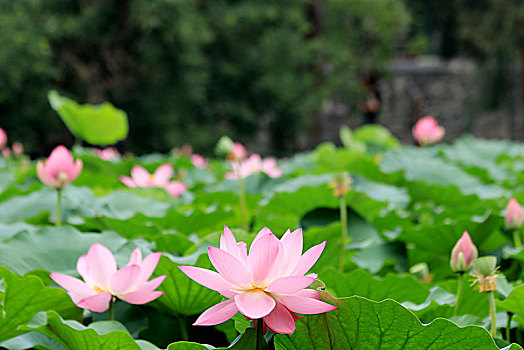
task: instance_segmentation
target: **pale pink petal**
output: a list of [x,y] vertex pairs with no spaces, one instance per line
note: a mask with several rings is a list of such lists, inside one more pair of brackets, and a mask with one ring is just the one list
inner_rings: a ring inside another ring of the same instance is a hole
[[110,291],[110,279],[117,270],[117,264],[114,256],[108,248],[99,243],[94,243],[90,248],[87,255],[87,261],[86,261],[92,281],[95,285],[107,291]]
[[251,287],[251,278],[245,264],[236,257],[229,253],[218,248],[210,247],[209,246],[208,251],[209,258],[211,262],[220,275],[227,281],[236,286],[247,288]]
[[338,309],[338,308],[334,306],[318,300],[311,298],[293,295],[282,295],[278,297],[279,302],[280,302],[290,310],[297,313],[304,314],[317,314],[326,312]]
[[272,312],[263,318],[264,323],[269,327],[273,332],[283,334],[292,334],[295,329],[295,322],[294,318],[290,312],[284,306],[279,303],[278,302]]
[[82,160],[78,159],[77,159],[73,166],[72,166],[67,170],[68,178],[68,182],[72,182],[76,180],[81,173],[82,171],[83,165]]
[[144,283],[150,278],[157,266],[162,255],[162,253],[160,252],[156,252],[148,255],[142,262],[140,266],[141,267],[140,276],[138,280],[137,279],[137,284],[140,285]]
[[136,284],[141,272],[140,266],[136,265],[129,265],[115,272],[111,278],[110,283],[111,290],[113,295],[118,295],[126,292],[130,290]]
[[248,291],[242,294],[237,295],[234,299],[239,311],[244,315],[252,319],[258,319],[263,317],[269,314],[274,308],[276,304],[275,300],[263,291],[256,289],[258,290],[254,290]]
[[89,271],[87,255],[83,255],[81,256],[80,256],[77,262],[77,267],[76,265],[77,270],[82,277],[88,286],[92,284],[92,279]]
[[79,307],[90,310],[94,312],[104,312],[109,309],[109,304],[112,298],[111,294],[107,293],[100,293],[95,295],[81,300],[81,301],[75,304]]
[[285,276],[287,277],[282,277],[275,280],[269,284],[265,291],[273,293],[288,294],[292,294],[297,292],[303,289],[308,287],[316,279],[312,277],[300,276]]
[[138,304],[136,305],[144,304],[148,303],[158,298],[165,293],[162,291],[156,291],[148,292],[140,291],[136,291],[119,296],[119,298],[131,304]]
[[46,161],[46,166],[49,170],[53,176],[53,177],[58,178],[59,174],[63,172],[68,174],[71,168],[74,166],[73,157],[67,148],[61,145],[56,147]]
[[319,291],[312,289],[307,288],[294,293],[295,296],[297,296],[315,299],[321,301],[321,297],[320,296]]
[[136,188],[137,186],[137,185],[130,177],[123,175],[122,174],[119,178],[120,181],[126,186],[130,188]]
[[298,263],[296,268],[292,274],[295,275],[303,275],[309,271],[319,258],[323,251],[326,245],[326,241],[322,242],[322,243],[312,247],[301,256]]
[[42,161],[38,161],[36,168],[37,170],[37,175],[40,181],[46,185],[52,188],[56,187],[58,183],[57,179],[53,178],[49,172],[48,172],[46,167]]
[[244,242],[238,242],[237,245],[238,258],[243,262],[246,264],[247,264],[247,244]]
[[138,287],[139,288],[135,291],[145,292],[149,292],[153,291],[159,287],[163,282],[166,279],[167,275],[162,275],[160,276],[155,278],[145,283]]
[[182,195],[183,193],[187,192],[187,187],[183,182],[179,181],[170,181],[165,187],[166,192],[173,197],[178,197]]
[[158,187],[165,187],[169,182],[169,181],[173,175],[174,171],[173,167],[170,163],[166,163],[161,165],[155,170],[153,178],[153,183]]
[[205,168],[207,165],[207,160],[202,156],[198,154],[195,154],[191,155],[191,161],[194,166],[198,168]]
[[233,317],[238,311],[234,300],[227,300],[213,306],[200,315],[193,325],[197,326],[214,325],[225,322]]
[[97,294],[83,282],[78,279],[64,274],[58,273],[51,273],[50,278],[63,288],[70,292],[72,292],[77,295],[81,296],[81,299]]
[[224,279],[221,275],[213,271],[197,267],[191,266],[178,266],[179,269],[191,279],[207,288],[220,292],[221,291],[227,291],[236,287]]
[[282,244],[284,249],[284,258],[281,269],[280,274],[283,275],[288,275],[294,271],[299,261],[302,254],[303,246],[303,236],[302,229],[298,229],[292,232],[288,230],[281,239]]
[[233,234],[230,229],[226,226],[224,226],[224,233],[221,235],[220,240],[220,249],[227,251],[229,253],[238,257],[237,249],[237,243],[235,238]]
[[263,227],[258,233],[255,237],[252,243],[251,242],[251,246],[259,239],[264,236],[268,234],[272,234],[271,230],[267,227]]
[[142,263],[142,256],[141,249],[138,247],[134,249],[130,257],[130,259],[128,265],[141,265]]
[[131,177],[135,184],[139,187],[151,187],[153,184],[151,180],[151,176],[150,174],[146,169],[139,165],[134,165],[131,171]]
[[274,278],[280,268],[283,255],[283,251],[282,244],[276,236],[271,233],[265,235],[254,241],[250,248],[249,254],[247,260],[247,266],[253,282],[255,286],[263,287],[267,286],[267,282]]

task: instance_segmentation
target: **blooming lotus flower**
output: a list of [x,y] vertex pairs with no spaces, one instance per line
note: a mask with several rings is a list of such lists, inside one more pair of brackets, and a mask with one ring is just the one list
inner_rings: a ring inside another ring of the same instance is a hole
[[37,175],[41,182],[52,188],[61,189],[66,185],[74,181],[80,174],[82,170],[82,161],[78,158],[75,162],[72,155],[64,146],[60,145],[54,149],[49,157],[44,162],[40,160],[37,164]]
[[477,249],[473,243],[467,231],[465,231],[452,250],[450,264],[451,268],[454,272],[458,272],[462,273],[466,272],[470,270],[474,260],[478,257],[478,253]]
[[242,160],[246,158],[247,156],[247,152],[245,148],[242,144],[238,142],[234,142],[232,146],[230,154],[228,155],[228,159],[233,161],[238,160]]
[[17,141],[12,144],[12,150],[15,156],[19,156],[23,155],[24,151],[24,149],[23,144]]
[[84,281],[61,273],[51,273],[50,278],[66,290],[74,302],[78,307],[97,312],[103,312],[108,310],[110,303],[115,297],[132,304],[144,304],[154,300],[161,296],[165,292],[155,291],[165,279],[166,275],[160,276],[148,281],[157,266],[161,256],[160,252],[149,254],[143,261],[140,248],[136,248],[131,255],[128,265],[118,270],[115,258],[109,249],[99,243],[94,243],[90,248],[87,254],[80,257],[77,263],[77,269]]
[[523,214],[522,207],[516,199],[512,198],[509,202],[506,208],[505,221],[507,227],[513,229],[521,227],[523,223]]
[[7,135],[4,129],[0,128],[0,149],[2,149],[6,146],[7,142]]
[[115,159],[119,157],[121,155],[120,154],[116,148],[112,147],[108,147],[104,149],[100,149],[96,148],[94,150],[95,155],[99,157],[101,159],[106,161],[110,161]]
[[243,179],[250,175],[262,172],[266,173],[270,177],[274,178],[282,176],[282,170],[276,167],[276,159],[270,157],[262,160],[260,154],[253,154],[247,159],[243,161],[239,162],[233,162],[231,163],[233,170],[232,172],[228,172],[224,175],[226,179],[237,179],[240,175]]
[[302,254],[303,244],[302,230],[287,231],[280,241],[268,228],[262,229],[254,239],[248,254],[245,242],[237,242],[227,225],[220,240],[220,248],[208,247],[210,261],[218,272],[192,266],[179,266],[180,270],[196,282],[219,293],[228,299],[206,310],[193,325],[214,325],[227,321],[239,311],[247,318],[253,320],[263,318],[264,326],[277,333],[290,334],[295,331],[295,320],[300,317],[295,314],[317,314],[338,309],[336,307],[321,301],[318,290],[306,289],[318,276],[313,273],[305,275],[319,258],[325,246],[326,242],[317,245]]
[[174,172],[173,165],[166,163],[161,165],[155,170],[154,174],[150,174],[146,169],[139,165],[132,166],[131,174],[131,178],[125,175],[120,176],[120,181],[125,185],[131,188],[142,187],[156,187],[165,189],[169,194],[176,197],[187,191],[187,187],[179,181],[170,181],[171,178]]
[[421,145],[426,145],[435,143],[441,141],[445,134],[445,129],[441,126],[439,126],[437,122],[432,116],[427,116],[417,121],[412,131],[414,139]]
[[190,160],[191,158],[191,162],[193,165],[194,166],[198,168],[203,168],[207,167],[208,162],[207,161],[204,157],[198,154],[192,154]]

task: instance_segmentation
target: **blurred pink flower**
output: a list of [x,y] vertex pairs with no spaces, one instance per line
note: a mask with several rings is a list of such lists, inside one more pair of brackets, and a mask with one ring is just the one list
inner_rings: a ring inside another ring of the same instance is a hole
[[2,157],[7,159],[11,158],[12,154],[12,152],[10,148],[9,147],[5,147],[1,149],[1,151]]
[[207,167],[208,162],[207,161],[204,157],[199,154],[192,154],[191,157],[191,162],[195,167],[199,168],[203,168]]
[[505,221],[507,228],[521,228],[523,221],[523,213],[522,208],[519,202],[515,198],[511,198],[506,208]]
[[471,267],[474,260],[478,257],[478,253],[477,249],[473,243],[469,234],[467,231],[465,231],[452,250],[450,262],[451,269],[455,272],[459,272],[463,273],[469,271]]
[[19,156],[23,155],[24,151],[24,149],[23,144],[17,141],[15,141],[12,145],[12,150],[15,156]]
[[419,119],[413,128],[413,136],[418,143],[422,146],[435,143],[441,141],[445,134],[445,129],[441,126],[439,126],[437,122],[434,118],[430,116],[426,116],[426,117]]
[[94,150],[95,155],[99,157],[101,159],[105,161],[110,161],[115,159],[119,157],[121,155],[120,154],[116,148],[112,147],[108,147],[104,149],[100,149],[96,148]]
[[266,173],[270,177],[274,178],[282,176],[282,170],[276,167],[276,159],[270,157],[262,160],[260,154],[252,154],[251,156],[243,161],[237,162],[231,162],[233,170],[232,172],[228,172],[224,175],[226,179],[237,179],[239,175],[243,178],[245,178],[250,175],[262,172]]
[[82,162],[80,159],[74,160],[72,155],[66,147],[60,145],[54,149],[49,157],[44,162],[40,160],[37,164],[37,175],[41,182],[52,188],[60,189],[77,179],[82,170]]
[[246,242],[237,242],[229,228],[224,226],[224,232],[220,240],[220,248],[208,247],[209,259],[218,272],[192,266],[179,266],[180,270],[196,282],[219,293],[228,299],[206,310],[193,325],[214,325],[227,321],[239,311],[247,318],[253,320],[263,318],[264,325],[276,333],[291,334],[295,331],[295,320],[300,317],[294,313],[307,314],[317,314],[338,309],[336,307],[321,301],[318,291],[306,288],[318,277],[313,273],[305,275],[319,258],[325,246],[325,241],[302,254],[303,244],[302,230],[287,231],[280,241],[268,228],[263,228],[254,239],[248,255]]
[[2,149],[6,146],[7,142],[7,135],[4,129],[0,128],[0,149]]
[[144,187],[156,187],[165,189],[170,195],[177,197],[187,191],[187,187],[179,181],[169,181],[173,175],[174,171],[172,164],[166,163],[161,165],[155,170],[154,174],[150,174],[146,169],[139,165],[132,166],[131,177],[120,175],[120,181],[129,188]]
[[232,147],[231,152],[228,156],[228,159],[233,161],[242,160],[246,158],[247,156],[247,152],[245,148],[242,144],[238,142],[234,142]]
[[61,273],[51,273],[50,278],[66,290],[74,302],[78,307],[97,312],[107,311],[114,296],[131,304],[144,304],[154,300],[161,296],[165,292],[155,291],[165,279],[166,275],[160,276],[148,281],[157,266],[161,256],[160,252],[152,253],[142,260],[142,254],[140,248],[136,248],[131,255],[128,265],[118,270],[115,258],[109,249],[99,243],[94,243],[90,248],[87,254],[80,257],[77,263],[77,271],[82,277],[84,281]]

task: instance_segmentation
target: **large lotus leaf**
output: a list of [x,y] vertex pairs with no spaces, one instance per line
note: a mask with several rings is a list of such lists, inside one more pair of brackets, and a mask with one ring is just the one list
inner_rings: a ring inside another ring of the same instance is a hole
[[71,275],[76,275],[76,264],[78,259],[81,255],[86,254],[89,248],[93,243],[98,242],[106,246],[115,253],[120,249],[126,248],[126,253],[130,249],[125,247],[127,241],[115,233],[111,232],[103,233],[82,233],[70,227],[63,227],[59,228],[51,227],[47,227],[36,231],[25,231],[18,234],[0,245],[0,265],[4,265],[12,271],[22,275],[30,271],[41,269],[52,272],[59,272]]
[[33,231],[38,229],[38,227],[21,222],[14,222],[16,223],[8,224],[0,223],[0,244],[5,240],[6,240],[12,237],[18,233],[24,231]]
[[222,229],[224,225],[229,224],[234,218],[234,214],[231,210],[227,210],[213,206],[203,210],[197,207],[195,207],[185,212],[181,212],[173,210],[169,210],[164,217],[152,219],[156,226],[164,230],[175,230],[181,233],[188,235],[192,233],[201,233],[201,235],[206,235],[212,232]]
[[98,105],[81,105],[70,99],[59,95],[56,91],[50,91],[48,97],[51,107],[57,112],[68,128],[75,136],[95,145],[106,146],[117,142],[126,138],[128,133],[128,123],[127,116],[125,112],[116,108],[108,102]]
[[81,317],[81,310],[75,307],[66,291],[59,288],[50,287],[46,287],[39,278],[32,276],[20,277],[11,272],[3,266],[0,266],[0,281],[4,281],[5,293],[2,297],[0,293],[0,342],[17,336],[25,332],[18,330],[18,326],[26,324],[40,311],[55,310],[66,317],[80,319]]
[[117,190],[108,195],[97,198],[98,214],[100,216],[105,216],[122,220],[128,219],[139,213],[149,217],[164,217],[169,207],[168,203],[157,200],[153,198],[148,198],[139,196],[129,191],[121,191]]
[[166,279],[158,289],[166,292],[155,302],[155,306],[162,310],[166,310],[174,314],[193,315],[201,313],[206,309],[220,302],[222,298],[218,293],[202,286],[192,280],[180,271],[178,266],[183,265],[193,265],[208,269],[213,269],[207,256],[207,247],[203,246],[191,255],[183,257],[174,257],[168,254],[163,255],[153,275],[154,276],[167,275]]
[[[323,314],[309,316],[296,322],[297,330],[291,335],[275,335],[275,346],[276,350],[341,349],[411,349],[416,350],[427,349],[498,350],[497,346],[486,329],[476,326],[470,326],[461,328],[446,319],[437,319],[428,325],[423,325],[414,314],[395,301],[391,300],[376,302],[360,297],[354,297],[339,299],[335,299],[323,293],[326,301],[340,308],[337,310]],[[513,344],[512,349],[517,350],[522,347]]]
[[409,275],[398,275],[388,274],[385,278],[380,279],[363,270],[357,270],[347,274],[341,273],[332,269],[330,269],[322,272],[319,278],[324,282],[327,288],[333,290],[338,297],[346,297],[355,295],[378,301],[386,299],[393,299],[399,302],[409,301],[418,304],[423,303],[429,295],[430,289],[428,285],[420,281]]
[[389,130],[384,127],[380,125],[366,125],[359,128],[355,131],[353,135],[356,140],[371,145],[378,146],[384,149],[394,148],[398,148],[400,144],[398,140],[393,136]]
[[[472,281],[474,278],[466,274],[463,279],[462,294],[460,304],[457,315],[465,315],[467,314],[476,316],[482,319],[489,315],[489,305],[488,294],[478,292],[478,287],[472,286]],[[456,294],[458,285],[457,280],[448,280],[438,284],[449,293]],[[437,316],[450,317],[451,315],[449,314],[441,314]]]
[[524,285],[520,285],[512,290],[507,298],[501,301],[497,299],[497,305],[498,309],[505,310],[514,313],[520,317],[524,317]]
[[242,334],[239,337],[230,347],[226,348],[220,347],[219,349],[209,345],[204,345],[196,343],[183,341],[170,344],[167,350],[211,350],[209,349],[223,350],[227,349],[234,350],[239,350],[256,349],[256,332],[253,328],[249,328]]
[[143,348],[126,332],[124,327],[114,321],[105,321],[108,323],[98,326],[94,323],[89,327],[85,327],[80,323],[70,320],[63,320],[60,315],[53,311],[49,311],[43,319],[34,320],[29,326],[23,327],[27,331],[35,331],[59,342],[68,350],[103,350],[110,349],[131,350],[152,349],[149,345]]

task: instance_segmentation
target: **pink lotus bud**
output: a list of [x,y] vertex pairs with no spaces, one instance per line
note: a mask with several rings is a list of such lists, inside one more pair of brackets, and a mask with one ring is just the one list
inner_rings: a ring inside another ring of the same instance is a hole
[[523,222],[523,214],[522,207],[516,199],[512,198],[508,203],[506,208],[505,221],[507,227],[511,229],[520,228]]
[[1,149],[2,157],[6,159],[7,159],[11,158],[12,154],[12,152],[10,148],[9,147],[5,147]]
[[438,125],[437,121],[431,116],[427,116],[417,121],[412,131],[414,139],[422,146],[435,143],[441,141],[445,134],[445,129]]
[[7,135],[4,129],[0,128],[0,149],[2,149],[6,146],[7,142]]
[[136,248],[131,255],[128,265],[117,270],[117,264],[114,256],[109,249],[99,243],[94,243],[90,248],[87,254],[80,257],[77,263],[77,269],[84,281],[79,280],[73,277],[59,273],[50,274],[51,279],[67,290],[74,303],[79,307],[96,312],[103,312],[108,310],[111,300],[116,297],[131,304],[144,304],[154,300],[161,296],[165,292],[155,291],[165,279],[166,275],[160,276],[148,281],[156,268],[161,256],[160,252],[150,254],[143,261],[140,248]]
[[241,143],[237,142],[235,142],[232,147],[231,152],[228,156],[229,161],[230,160],[242,160],[246,158],[247,156],[247,152],[245,148]]
[[23,155],[24,151],[24,149],[23,144],[17,141],[12,144],[12,150],[15,156],[19,156]]
[[213,325],[225,322],[240,311],[248,320],[263,319],[264,326],[276,333],[292,334],[295,329],[296,314],[318,314],[336,310],[336,307],[322,301],[317,290],[307,288],[318,278],[316,273],[307,274],[319,258],[326,245],[325,241],[311,248],[303,254],[303,236],[301,228],[292,232],[288,230],[279,240],[268,228],[263,228],[254,239],[248,254],[246,242],[237,242],[229,227],[224,227],[224,233],[220,239],[220,248],[208,247],[209,258],[217,272],[193,266],[178,266],[181,271],[196,282],[221,294],[228,299],[204,311],[193,325]]
[[469,235],[467,231],[465,231],[454,247],[452,251],[451,256],[450,265],[453,272],[458,272],[462,273],[466,272],[470,270],[473,262],[478,256],[478,252]]
[[66,185],[74,181],[80,174],[82,170],[82,162],[79,158],[75,162],[71,153],[64,146],[60,145],[54,149],[50,156],[44,162],[40,161],[37,164],[37,175],[41,182],[52,188],[62,189]]
[[183,193],[187,192],[187,186],[183,183],[180,181],[172,181],[166,185],[165,189],[167,193],[173,197],[178,197],[182,195]]
[[191,157],[191,162],[195,167],[199,168],[203,168],[207,167],[208,162],[207,161],[204,157],[198,154],[192,154]]

